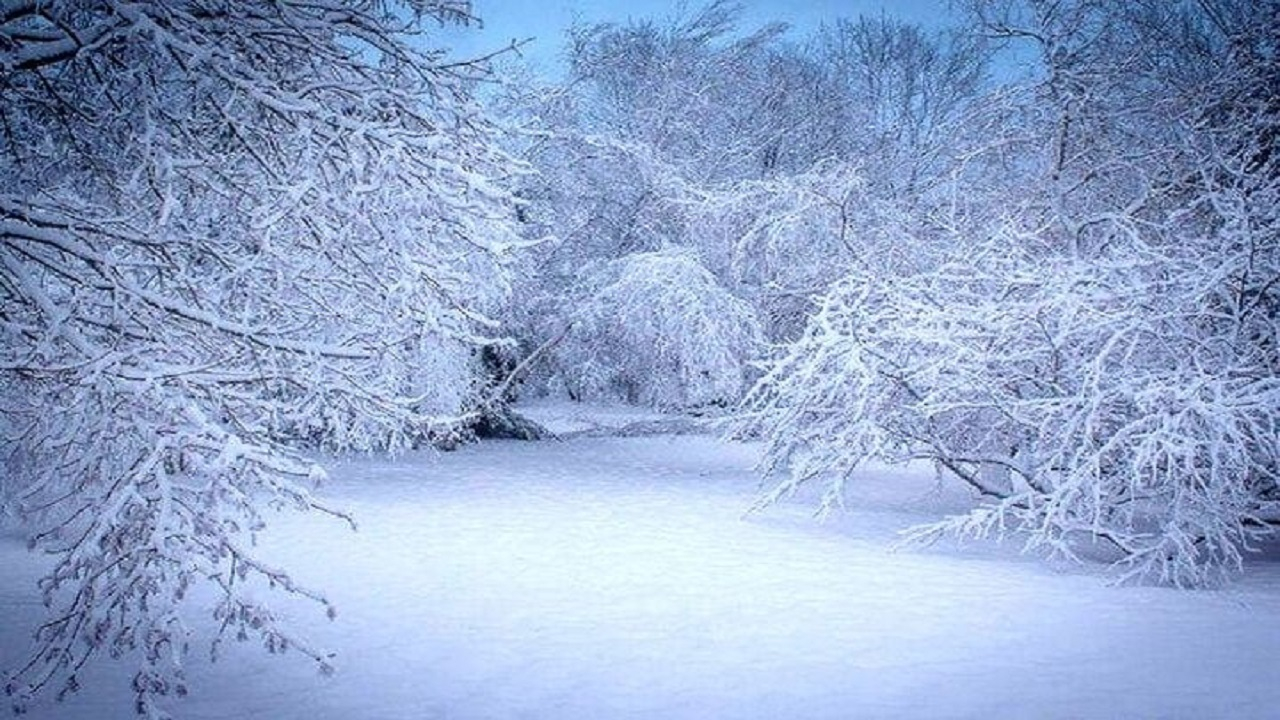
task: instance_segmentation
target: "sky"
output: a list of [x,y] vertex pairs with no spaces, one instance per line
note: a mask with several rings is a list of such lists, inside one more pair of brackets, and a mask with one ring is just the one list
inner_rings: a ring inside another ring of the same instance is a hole
[[[456,56],[474,56],[505,46],[512,40],[535,39],[521,50],[536,70],[556,75],[565,30],[575,23],[621,22],[650,18],[664,19],[678,15],[682,7],[695,10],[704,3],[693,0],[473,0],[473,7],[484,23],[483,29],[445,31],[444,43],[452,48]],[[741,0],[745,8],[744,28],[749,29],[774,21],[784,21],[793,27],[792,34],[799,37],[826,21],[842,17],[884,13],[933,27],[946,26],[957,19],[947,0]]]

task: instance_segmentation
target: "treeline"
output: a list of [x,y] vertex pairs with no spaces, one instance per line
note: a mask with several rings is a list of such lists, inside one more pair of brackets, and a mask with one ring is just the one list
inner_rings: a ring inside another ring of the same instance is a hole
[[[1199,586],[1240,565],[1243,551],[1273,534],[1280,519],[1280,343],[1280,249],[1277,242],[1280,5],[1239,1],[1112,3],[1086,0],[972,2],[962,27],[936,33],[886,17],[838,21],[797,42],[776,26],[745,32],[733,4],[714,3],[682,20],[579,28],[571,37],[567,80],[512,100],[537,132],[521,152],[538,171],[522,188],[528,222],[555,239],[528,258],[515,315],[517,331],[531,342],[570,328],[543,385],[574,397],[608,397],[678,407],[743,403],[735,432],[766,441],[766,471],[777,483],[765,503],[811,481],[826,486],[824,511],[834,507],[865,461],[930,461],[975,491],[975,511],[915,533],[1018,534],[1032,547],[1073,557],[1083,540],[1105,543],[1125,576]],[[995,61],[1012,55],[1033,64],[1015,73]]]

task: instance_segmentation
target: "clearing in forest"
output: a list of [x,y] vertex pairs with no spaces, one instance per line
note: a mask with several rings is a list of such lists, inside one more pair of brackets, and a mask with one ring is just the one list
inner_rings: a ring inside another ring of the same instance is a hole
[[[333,599],[340,614],[331,624],[314,605],[281,596],[274,607],[317,645],[336,653],[337,674],[320,678],[301,657],[273,658],[251,644],[228,643],[215,665],[197,648],[188,671],[193,693],[174,707],[180,717],[291,720],[470,718],[1263,718],[1280,708],[1280,563],[1261,558],[1234,586],[1216,592],[1109,586],[1100,568],[1059,568],[990,544],[893,552],[898,529],[960,508],[963,498],[938,488],[930,472],[872,471],[855,485],[848,512],[818,524],[805,497],[743,518],[757,491],[756,448],[701,436],[579,437],[559,441],[482,443],[444,454],[340,462],[322,494],[359,518],[355,534],[321,515],[281,515],[264,536],[264,555]],[[26,647],[25,633],[41,616],[34,584],[41,566],[14,535],[0,541],[0,663],[11,664]],[[82,677],[83,690],[61,705],[46,697],[29,717],[67,720],[124,717],[131,709],[127,680],[132,662],[94,664]]]

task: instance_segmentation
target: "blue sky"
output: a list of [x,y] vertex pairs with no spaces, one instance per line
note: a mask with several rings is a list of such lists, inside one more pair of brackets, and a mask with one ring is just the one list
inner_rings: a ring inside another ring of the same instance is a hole
[[[486,25],[480,30],[448,31],[444,42],[453,48],[458,55],[474,55],[503,46],[513,39],[536,38],[523,52],[538,69],[555,73],[565,29],[575,22],[625,22],[629,19],[670,17],[679,13],[681,7],[696,8],[704,4],[695,0],[526,0],[473,0],[473,6]],[[956,17],[947,0],[750,0],[742,0],[746,10],[743,26],[750,28],[779,19],[793,25],[793,34],[802,34],[826,21],[841,17],[884,13],[935,27],[952,23]]]

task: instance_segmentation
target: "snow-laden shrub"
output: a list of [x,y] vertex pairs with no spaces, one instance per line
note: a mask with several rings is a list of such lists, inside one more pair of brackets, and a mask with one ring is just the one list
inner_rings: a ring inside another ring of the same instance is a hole
[[1012,3],[978,12],[987,30],[1025,40],[1049,72],[1025,86],[991,95],[976,125],[989,140],[963,152],[964,162],[938,189],[957,201],[928,215],[939,249],[928,262],[890,274],[859,265],[825,294],[801,337],[784,348],[746,403],[755,415],[741,427],[768,440],[767,468],[787,474],[769,500],[812,478],[827,482],[824,508],[840,503],[841,487],[866,460],[930,460],[976,489],[981,502],[967,514],[917,530],[917,539],[948,531],[977,535],[1021,532],[1029,545],[1073,556],[1081,540],[1113,546],[1124,577],[1202,585],[1241,565],[1244,551],[1280,530],[1280,330],[1280,157],[1274,152],[1280,124],[1274,32],[1277,9],[1246,2],[1125,6],[1071,0],[1053,5]]
[[[972,512],[915,530],[919,539],[950,531],[973,535],[1024,533],[1027,546],[1073,556],[1077,538],[1102,539],[1116,548],[1126,575],[1180,584],[1202,584],[1241,563],[1242,551],[1258,538],[1273,535],[1280,519],[1280,394],[1274,309],[1280,299],[1278,249],[1224,242],[1153,246],[1130,245],[1088,262],[1044,256],[1029,237],[1006,234],[928,273],[889,279],[850,275],[828,293],[800,339],[785,348],[745,403],[755,414],[743,428],[763,432],[768,441],[767,469],[785,474],[766,502],[815,477],[826,483],[824,510],[839,504],[845,482],[867,461],[930,460],[972,485],[981,499]],[[1241,276],[1272,279],[1241,296]]]
[[655,406],[684,408],[732,402],[741,396],[748,371],[748,362],[760,348],[760,326],[750,306],[723,289],[690,250],[675,248],[636,254],[603,265],[588,275],[579,305],[571,317],[572,325],[555,358],[561,378],[574,398],[609,398]]

